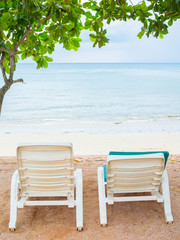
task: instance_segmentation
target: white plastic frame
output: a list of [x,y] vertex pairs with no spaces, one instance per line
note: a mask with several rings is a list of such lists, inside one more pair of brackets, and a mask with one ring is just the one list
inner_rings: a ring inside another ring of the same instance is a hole
[[[55,205],[53,206],[60,205],[65,205],[71,208],[75,206],[76,206],[76,226],[78,231],[84,230],[83,229],[83,181],[82,170],[77,168],[75,172],[74,170],[74,190],[76,194],[76,199],[74,199],[74,194],[67,195],[67,193],[61,193],[60,197],[63,196],[67,196],[67,199],[68,200],[47,200],[49,201],[43,200],[44,201],[40,200],[33,201],[35,200],[29,200],[29,196],[25,193],[20,195],[21,184],[19,179],[18,170],[15,171],[12,177],[11,185],[11,189],[10,210],[10,215],[9,228],[12,232],[16,229],[17,217],[17,209],[20,208],[24,208],[24,206],[40,206]],[[41,195],[41,194],[37,194],[36,197],[42,196]],[[58,194],[54,194],[55,197]],[[52,193],[51,195],[48,196],[52,196]],[[70,146],[72,146],[71,143]]]
[[[114,202],[136,201],[151,201],[149,200],[160,202],[164,202],[164,208],[165,220],[168,224],[173,222],[173,218],[171,210],[171,205],[169,188],[169,184],[168,177],[166,169],[164,169],[163,175],[161,180],[162,194],[160,192],[160,185],[159,187],[159,191],[152,191],[150,196],[135,196],[119,197],[115,197],[113,192],[108,192],[106,197],[106,190],[107,182],[104,181],[104,168],[99,166],[98,171],[98,185],[99,205],[100,223],[103,227],[107,225],[107,214],[106,203],[109,204],[114,204]],[[137,192],[139,191],[135,191],[133,192]]]

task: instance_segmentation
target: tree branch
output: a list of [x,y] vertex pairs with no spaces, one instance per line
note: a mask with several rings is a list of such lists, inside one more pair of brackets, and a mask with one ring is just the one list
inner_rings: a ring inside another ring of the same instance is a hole
[[15,83],[21,82],[24,83],[24,80],[21,78],[18,79],[13,81],[13,85]]
[[4,69],[3,62],[5,57],[5,53],[3,51],[2,53],[1,60],[0,61],[0,65],[2,72],[3,77],[5,84],[7,81],[7,77],[5,71],[5,67]]
[[129,0],[132,6],[134,7],[134,5],[132,1],[130,0]]
[[0,51],[10,53],[10,51],[3,48],[0,48]]
[[10,72],[9,81],[12,81],[14,72],[14,56],[16,55],[18,48],[23,42],[30,32],[32,31],[42,24],[46,21],[51,17],[52,13],[50,13],[46,18],[42,20],[39,24],[31,29],[31,24],[27,29],[27,30],[23,36],[20,40],[16,45],[14,49],[10,51]]
[[[48,16],[41,21],[35,26],[32,28],[31,29],[32,24],[31,23],[29,27],[28,25],[26,32],[25,33],[16,45],[15,48],[10,51],[3,48],[0,48],[0,51],[2,51],[2,55],[0,63],[0,66],[2,70],[4,81],[6,83],[11,83],[23,82],[23,79],[20,79],[13,81],[14,69],[15,60],[15,56],[17,52],[18,48],[23,42],[30,32],[37,28],[51,17],[52,13],[51,12]],[[9,53],[10,55],[10,72],[9,79],[7,79],[4,66],[3,65],[3,61],[5,56],[5,52]]]
[[27,30],[23,36],[16,45],[14,49],[15,55],[16,53],[18,48],[22,43],[31,31],[30,26],[31,28],[31,24],[27,29]]
[[38,24],[32,28],[31,27],[32,24],[28,27],[26,32],[17,44],[14,49],[15,53],[16,53],[18,48],[22,43],[28,35],[28,34],[38,27],[46,21],[51,17],[52,13],[50,13],[47,17],[40,22],[38,23],[40,24]]
[[10,70],[9,81],[12,82],[13,81],[14,69],[14,54],[15,56],[14,51],[12,51],[12,53],[10,55]]
[[31,31],[32,31],[38,27],[46,21],[51,17],[52,13],[51,12],[48,16],[37,25],[32,28]]

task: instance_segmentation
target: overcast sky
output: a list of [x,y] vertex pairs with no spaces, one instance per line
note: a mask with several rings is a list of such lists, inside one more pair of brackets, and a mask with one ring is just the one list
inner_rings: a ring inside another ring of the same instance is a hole
[[69,51],[63,49],[61,45],[57,45],[55,52],[50,56],[55,60],[52,62],[67,63],[78,63],[115,62],[155,62],[180,62],[180,21],[176,21],[169,29],[169,34],[162,39],[157,39],[152,37],[148,38],[145,35],[141,40],[136,36],[141,29],[141,23],[131,21],[127,22],[115,22],[108,26],[107,30],[108,34],[107,35],[110,40],[106,46],[99,49],[98,47],[92,48],[93,43],[89,39],[88,32],[84,31],[81,35],[82,40],[80,49],[77,52],[73,50]]

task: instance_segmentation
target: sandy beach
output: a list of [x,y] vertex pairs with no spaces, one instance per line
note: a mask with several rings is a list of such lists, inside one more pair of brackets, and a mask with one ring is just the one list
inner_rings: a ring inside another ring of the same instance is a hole
[[176,132],[172,133],[165,132],[163,133],[137,133],[97,134],[87,134],[83,133],[73,134],[74,133],[68,134],[21,134],[17,135],[11,134],[6,134],[0,135],[0,156],[16,156],[16,148],[19,143],[28,142],[32,143],[36,143],[51,142],[49,143],[69,142],[73,143],[73,149],[75,155],[107,155],[111,151],[143,151],[164,150],[168,151],[172,154],[180,154],[180,132]]
[[[0,179],[1,184],[0,193],[0,239],[17,240],[25,239],[32,240],[40,239],[45,240],[53,240],[64,239],[68,240],[83,239],[110,239],[139,240],[143,239],[164,240],[179,240],[180,232],[180,177],[179,173],[180,169],[180,133],[169,134],[147,134],[101,135],[92,135],[86,136],[82,134],[57,136],[49,135],[21,135],[17,136],[11,135],[4,135],[0,137],[0,172],[1,170]],[[14,232],[9,232],[8,227],[9,217],[10,189],[11,177],[15,169],[17,169],[15,154],[17,142],[62,142],[71,141],[74,146],[74,152],[76,157],[82,161],[75,164],[75,168],[82,168],[83,172],[84,196],[84,229],[81,233],[76,231],[75,222],[75,209],[69,209],[64,206],[30,207],[26,207],[18,210],[17,230]],[[133,151],[158,150],[168,150],[170,153],[167,168],[169,178],[172,209],[174,220],[174,224],[166,224],[164,218],[163,204],[155,202],[135,202],[117,203],[113,205],[108,205],[108,227],[100,227],[99,216],[97,180],[97,167],[106,163],[106,157],[109,150]]]

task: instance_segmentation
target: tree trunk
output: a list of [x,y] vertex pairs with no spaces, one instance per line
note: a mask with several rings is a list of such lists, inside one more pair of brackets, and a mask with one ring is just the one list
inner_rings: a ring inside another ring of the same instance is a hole
[[2,87],[0,90],[0,116],[1,114],[1,113],[3,101],[5,94],[2,90]]
[[0,116],[1,114],[2,106],[4,98],[5,95],[8,90],[11,86],[13,84],[8,84],[10,85],[5,85],[1,88],[0,89]]

